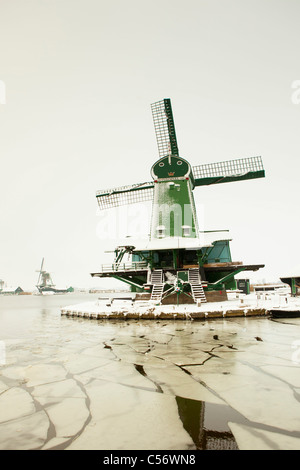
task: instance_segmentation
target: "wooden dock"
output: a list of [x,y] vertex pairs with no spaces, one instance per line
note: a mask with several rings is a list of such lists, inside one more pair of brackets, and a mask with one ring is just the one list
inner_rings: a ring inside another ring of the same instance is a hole
[[179,308],[174,307],[167,309],[155,306],[144,307],[139,310],[130,308],[114,308],[102,310],[101,309],[85,308],[84,304],[83,306],[66,307],[61,309],[61,314],[68,317],[75,317],[96,320],[155,320],[163,319],[164,320],[207,320],[217,318],[265,316],[269,316],[269,311],[264,308],[238,308],[214,310],[199,308],[191,309],[191,305],[187,304]]

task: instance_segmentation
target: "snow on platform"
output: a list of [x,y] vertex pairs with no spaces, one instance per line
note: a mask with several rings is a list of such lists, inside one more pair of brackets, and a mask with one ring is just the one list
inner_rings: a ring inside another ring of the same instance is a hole
[[214,318],[241,316],[264,316],[269,315],[271,309],[278,308],[300,309],[300,299],[294,298],[286,294],[268,293],[258,294],[256,293],[247,295],[234,293],[229,293],[227,301],[219,302],[208,302],[200,305],[192,304],[166,305],[158,305],[150,301],[136,301],[128,295],[128,299],[120,299],[100,298],[97,300],[63,307],[61,310],[62,315],[95,319],[155,319],[202,320]]

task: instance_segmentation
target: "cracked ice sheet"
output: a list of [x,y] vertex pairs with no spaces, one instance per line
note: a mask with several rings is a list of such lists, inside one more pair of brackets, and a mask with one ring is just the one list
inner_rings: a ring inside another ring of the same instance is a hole
[[33,414],[1,424],[0,429],[0,436],[1,450],[32,450],[40,448],[46,439],[49,426],[49,421],[45,411],[40,411]]
[[[83,414],[71,431],[80,429],[81,435],[71,444],[67,443],[76,436],[62,437],[54,436],[47,442],[47,432],[50,422],[45,412],[41,411],[0,424],[1,449],[7,445],[11,448],[37,448],[45,442],[44,448],[52,448],[63,443],[70,446],[80,444],[80,448],[90,448],[89,435],[95,446],[99,445],[92,433],[98,429],[105,443],[110,442],[111,449],[121,444],[125,448],[137,440],[141,449],[145,443],[141,434],[149,434],[149,429],[156,429],[156,421],[148,418],[148,407],[159,406],[166,407],[162,414],[169,424],[158,422],[161,429],[157,441],[154,435],[150,436],[149,445],[160,446],[161,432],[173,437],[171,426],[181,429],[182,441],[175,436],[174,443],[177,448],[188,448],[190,440],[183,429],[172,394],[176,394],[190,398],[202,388],[202,383],[214,391],[213,396],[225,399],[245,416],[254,418],[250,430],[257,429],[256,423],[267,422],[266,431],[260,427],[257,433],[252,432],[253,447],[265,443],[265,434],[273,432],[270,447],[279,445],[279,435],[283,438],[281,448],[286,444],[287,433],[278,429],[276,415],[279,403],[284,405],[281,414],[282,428],[286,429],[291,420],[290,430],[299,419],[298,412],[297,391],[299,365],[292,364],[291,356],[296,350],[291,348],[292,342],[299,339],[298,330],[292,325],[276,324],[267,320],[218,320],[205,323],[140,322],[136,323],[98,323],[87,320],[62,320],[64,327],[62,335],[41,335],[33,345],[26,343],[25,350],[9,345],[7,365],[2,369],[3,378],[2,397],[11,383],[18,384],[21,389],[30,383],[33,387],[32,395],[42,408],[50,409],[56,396],[57,403],[73,398],[64,411],[70,424],[77,398],[81,402]],[[240,447],[248,445],[251,433],[246,434],[241,426],[235,424],[234,433]],[[200,358],[204,365],[185,367],[194,377],[186,375],[176,364],[183,365],[189,359]],[[56,424],[60,436],[66,432],[60,422],[59,409],[51,408],[52,425]],[[125,405],[124,414],[121,405],[132,395],[141,399],[132,405],[134,421],[131,425],[131,413]],[[133,359],[138,364],[142,361],[147,377],[142,376],[131,363]],[[87,423],[88,402],[83,408],[84,395],[91,400],[90,413],[91,421]],[[144,419],[149,419],[150,427],[146,427],[138,418],[138,407],[145,408],[139,415]],[[130,431],[127,439],[114,426],[119,424]],[[198,391],[184,379],[201,380]],[[212,349],[218,357],[210,357],[208,361],[202,361]],[[164,393],[157,393],[155,383],[160,383]],[[101,421],[102,417],[111,432],[106,436],[106,428]],[[198,395],[194,395],[207,402],[214,399]],[[260,376],[266,379],[256,388]],[[111,401],[107,409],[102,409],[110,397]],[[256,342],[255,336],[263,337],[263,342]],[[149,343],[153,348],[145,355]],[[269,418],[269,412],[274,415],[272,423]],[[56,386],[51,390],[46,388],[52,384]],[[216,334],[220,337],[217,341],[212,338]],[[230,344],[239,350],[228,349]],[[104,343],[109,344],[112,349],[105,348]],[[118,390],[110,395],[109,389]],[[183,372],[181,376],[177,375],[176,370]],[[26,394],[22,399],[28,402]],[[289,410],[285,418],[285,408]],[[278,433],[278,441],[273,437]],[[116,441],[111,443],[110,436]],[[276,371],[277,363],[281,367]],[[252,388],[247,392],[248,384]],[[32,363],[31,351],[34,355]],[[170,439],[169,446],[173,445]],[[264,409],[266,403],[268,410]]]
[[121,361],[116,361],[112,360],[111,362],[101,367],[96,368],[87,370],[81,373],[76,375],[76,379],[82,383],[83,385],[88,383],[92,380],[100,379],[107,382],[112,383],[110,384],[116,383],[124,385],[128,387],[149,389],[155,392],[157,388],[148,379],[144,377],[135,369],[134,365]]
[[0,393],[1,395],[4,391],[8,390],[9,387],[4,383],[0,380]]
[[72,374],[78,374],[104,366],[112,361],[110,355],[110,359],[97,356],[93,357],[82,353],[80,354],[73,354],[65,358],[64,359],[64,366],[67,371]]
[[163,360],[155,355],[148,353],[143,354],[135,351],[128,345],[116,345],[112,348],[112,352],[116,357],[116,358],[123,361],[123,363],[144,365],[149,363],[149,362],[157,367],[165,367],[165,364]]
[[62,398],[57,402],[49,403],[48,399],[39,399],[40,403],[43,405],[46,412],[55,428],[56,436],[62,438],[76,435],[78,433],[82,430],[89,416],[89,411],[86,405],[84,398]]
[[[279,379],[256,368],[256,364],[241,364],[236,361],[226,362],[218,358],[214,358],[201,367],[186,367],[196,379],[200,379],[205,382],[208,387],[213,389],[218,395],[222,399],[248,419],[251,421],[291,431],[300,431],[300,407],[294,392],[289,385]],[[282,401],[284,396],[284,406],[278,406]]]
[[55,365],[47,363],[45,364],[39,364],[31,365],[24,367],[19,366],[17,367],[9,367],[2,371],[3,376],[13,379],[21,380],[27,383],[27,387],[34,386],[49,382],[58,381],[66,378],[66,372],[63,367],[59,365]]
[[202,385],[194,380],[192,376],[175,367],[169,367],[165,369],[158,369],[147,365],[144,369],[148,378],[160,386],[164,393],[185,398],[219,404],[225,403]]
[[20,388],[13,387],[7,390],[0,395],[0,406],[1,412],[0,419],[0,423],[16,419],[32,414],[36,411],[31,395],[24,390]]
[[244,425],[228,422],[229,426],[231,430],[236,437],[237,443],[240,450],[300,450],[300,442],[299,438],[288,435],[285,435],[281,433],[272,432]]
[[[195,363],[199,364],[211,356],[198,350],[194,358],[177,353],[176,355],[169,352],[159,346],[158,351],[155,349],[145,356],[135,353],[128,345],[114,345],[112,351],[123,362],[111,364],[104,368],[100,368],[97,372],[97,377],[112,380],[116,377],[121,377],[120,373],[124,373],[124,363],[130,364],[132,362],[136,364],[142,365],[147,376],[143,381],[143,385],[149,387],[152,382],[160,386],[164,392],[175,396],[177,395],[182,397],[215,403],[220,403],[221,400],[177,366],[175,360],[179,364],[189,363],[187,364]],[[134,376],[136,382],[138,377]],[[122,382],[121,378],[117,381]],[[95,376],[95,370],[92,375]]]
[[271,365],[267,366],[263,366],[262,365],[261,370],[266,372],[266,373],[276,377],[276,376],[281,380],[286,383],[291,385],[292,387],[299,388],[300,386],[300,379],[299,366],[287,364],[283,365],[285,366]]
[[156,450],[195,449],[193,442],[188,434],[184,429],[178,414],[177,406],[174,397],[148,391],[126,387],[119,384],[111,384],[96,380],[85,386],[91,401],[90,407],[92,419],[83,432],[75,441],[66,448],[70,450],[79,450],[83,449],[100,450],[116,449],[121,450]]
[[41,400],[48,400],[49,403],[53,402],[57,402],[57,398],[71,397],[74,398],[85,398],[86,396],[82,390],[78,385],[75,380],[71,379],[67,379],[62,381],[45,384],[34,387],[32,394],[37,399],[41,402]]
[[175,364],[175,365],[182,366],[186,364],[197,364],[201,364],[207,360],[210,356],[208,353],[200,350],[194,351],[196,350],[190,350],[184,349],[181,345],[180,348],[173,347],[169,349],[165,349],[160,347],[156,347],[148,353],[148,357],[155,358],[160,358],[161,363],[163,361]]

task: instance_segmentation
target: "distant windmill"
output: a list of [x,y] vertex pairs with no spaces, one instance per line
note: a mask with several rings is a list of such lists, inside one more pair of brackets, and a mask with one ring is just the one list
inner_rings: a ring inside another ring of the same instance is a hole
[[44,262],[44,258],[42,258],[41,266],[39,271],[35,271],[39,273],[39,275],[36,287],[37,287],[40,292],[44,290],[46,289],[44,288],[53,288],[54,286],[50,273],[44,270],[43,269]]
[[73,291],[73,288],[63,289],[57,289],[54,284],[52,280],[51,274],[43,269],[44,262],[44,258],[42,258],[42,260],[40,269],[41,270],[35,271],[39,273],[37,284],[36,286],[40,293],[42,294],[47,293],[51,293],[55,294],[71,292]]
[[[232,262],[228,234],[223,231],[207,232],[199,230],[193,192],[196,187],[265,177],[262,160],[259,156],[209,164],[199,165],[192,167],[188,161],[180,157],[178,148],[170,98],[151,104],[159,157],[150,170],[153,181],[99,191],[96,195],[100,209],[107,209],[124,205],[152,200],[152,216],[149,241],[142,246],[120,246],[116,248],[114,264],[103,267],[99,273],[92,273],[92,276],[116,278],[131,285],[132,290],[143,291],[151,290],[151,299],[157,302],[174,300],[174,294],[181,295],[181,301],[203,302],[217,297],[212,294],[220,291],[225,293],[227,289],[236,288],[235,275],[241,271],[258,269],[265,265],[244,265],[240,262],[236,263]],[[122,263],[125,252],[132,254],[132,263],[127,264]]]

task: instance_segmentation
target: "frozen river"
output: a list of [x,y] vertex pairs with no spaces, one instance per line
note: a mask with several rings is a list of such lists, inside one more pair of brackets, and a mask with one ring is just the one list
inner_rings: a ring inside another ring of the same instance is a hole
[[0,297],[0,449],[133,450],[258,449],[300,449],[300,319],[273,320],[268,318],[233,318],[198,321],[164,320],[93,320],[61,316],[60,307],[94,299],[97,295],[70,295]]

